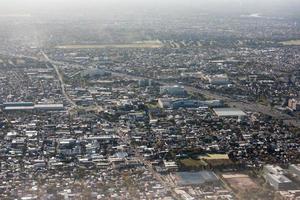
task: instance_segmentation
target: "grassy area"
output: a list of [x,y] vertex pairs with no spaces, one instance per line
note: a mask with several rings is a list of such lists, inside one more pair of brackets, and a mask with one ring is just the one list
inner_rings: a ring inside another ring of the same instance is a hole
[[159,48],[163,47],[163,43],[158,40],[153,40],[155,41],[141,41],[133,43],[123,44],[91,44],[73,45],[64,45],[56,46],[56,48],[61,49],[96,49],[115,48]]
[[208,165],[213,167],[222,166],[232,165],[233,163],[230,159],[227,154],[208,154],[204,156],[199,156],[198,159],[203,160],[203,162],[207,163]]
[[191,168],[198,168],[207,166],[207,163],[202,160],[198,160],[192,159],[188,158],[190,159],[184,159],[180,160],[180,162],[184,167]]
[[285,41],[279,43],[287,46],[300,46],[300,40],[288,40],[290,41]]
[[158,103],[154,104],[150,103],[152,104],[148,103],[150,104],[146,104],[146,105],[149,109],[153,109],[160,108]]

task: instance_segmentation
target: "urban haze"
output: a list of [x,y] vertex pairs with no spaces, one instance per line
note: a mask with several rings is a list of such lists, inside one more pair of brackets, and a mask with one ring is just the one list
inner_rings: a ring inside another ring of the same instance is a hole
[[0,0],[0,199],[43,200],[205,200],[300,200],[300,0]]

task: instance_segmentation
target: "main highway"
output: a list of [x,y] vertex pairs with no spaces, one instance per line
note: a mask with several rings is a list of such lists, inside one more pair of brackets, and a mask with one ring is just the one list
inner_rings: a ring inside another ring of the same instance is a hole
[[60,71],[56,64],[43,52],[45,51],[41,51],[41,53],[43,56],[46,62],[50,64],[54,69],[57,75],[58,79],[60,83],[62,93],[65,97],[66,99],[70,104],[72,108],[75,108],[77,106],[75,102],[70,98],[66,91],[65,82],[64,84],[63,76]]
[[[157,82],[162,85],[180,85],[184,86],[187,91],[193,93],[202,95],[209,99],[215,99],[224,100],[229,106],[238,108],[244,111],[256,112],[268,115],[274,117],[272,118],[283,120],[286,124],[294,126],[300,128],[300,119],[290,116],[275,109],[270,107],[254,102],[238,100],[231,96],[226,96],[221,94],[217,94],[211,91],[204,89],[200,89],[193,86],[188,85],[175,82],[169,82],[162,80],[153,79],[149,77],[142,76],[129,74],[126,72],[121,72],[109,71],[114,75],[126,78],[136,80],[145,79],[151,79]],[[72,107],[76,107],[76,103],[70,98],[66,91],[64,81],[62,75],[59,70],[56,64],[65,64],[64,62],[56,61],[49,58],[44,51],[40,51],[44,58],[44,61],[51,64],[53,68],[54,68],[60,82],[62,92],[65,97],[68,101]],[[28,58],[37,60],[41,61],[41,59],[37,57],[18,55],[11,55],[11,56],[23,58]]]
[[[234,98],[234,97],[222,95],[223,94],[217,94],[211,91],[204,89],[200,89],[193,86],[188,85],[175,82],[167,82],[163,80],[152,79],[152,80],[162,85],[179,85],[184,86],[187,91],[193,93],[202,95],[207,98],[209,99],[213,99],[222,100],[227,103],[230,107],[235,107],[247,112],[255,112],[264,114],[272,117],[275,119],[283,120],[286,124],[295,126],[296,127],[300,128],[300,119],[295,118],[279,111],[269,106],[267,106],[257,103],[244,100],[239,100]],[[134,75],[121,72],[115,72],[109,71],[112,72],[114,75],[118,76],[136,80],[146,79],[150,79],[152,78],[147,77]]]

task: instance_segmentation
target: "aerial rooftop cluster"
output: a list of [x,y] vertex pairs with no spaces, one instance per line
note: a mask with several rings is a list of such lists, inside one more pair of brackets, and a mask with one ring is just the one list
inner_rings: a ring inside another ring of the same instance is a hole
[[[222,20],[217,18],[207,19],[190,16],[186,18],[180,16],[172,21],[157,19],[140,24],[124,20],[116,24],[108,22],[103,23],[98,30],[93,23],[80,24],[70,21],[53,25],[51,21],[30,22],[18,19],[1,23],[0,70],[0,199],[155,199],[160,200],[183,199],[287,199],[294,200],[300,197],[300,117],[299,77],[300,54],[299,43],[300,27],[295,19],[283,19],[263,17],[228,17]],[[16,32],[8,37],[19,23],[25,32]]]

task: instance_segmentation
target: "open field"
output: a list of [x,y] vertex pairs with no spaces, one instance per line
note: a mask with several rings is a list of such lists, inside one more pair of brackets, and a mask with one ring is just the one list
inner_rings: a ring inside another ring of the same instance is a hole
[[254,190],[260,189],[259,188],[258,186],[248,175],[244,174],[223,174],[222,176],[230,186],[232,188],[237,191]]
[[300,46],[300,40],[288,40],[290,41],[285,41],[279,43],[287,46]]
[[164,46],[163,43],[157,40],[153,41],[139,41],[134,43],[124,44],[91,44],[73,45],[66,45],[56,46],[56,48],[61,49],[96,49],[115,48],[160,48]]

